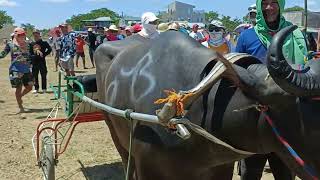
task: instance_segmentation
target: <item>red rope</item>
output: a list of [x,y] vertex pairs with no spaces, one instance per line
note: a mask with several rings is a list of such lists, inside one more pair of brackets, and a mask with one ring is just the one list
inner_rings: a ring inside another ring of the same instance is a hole
[[277,138],[287,149],[289,152],[294,158],[299,165],[303,167],[303,168],[311,178],[313,180],[319,180],[319,178],[317,177],[315,172],[313,168],[307,165],[303,160],[296,152],[288,142],[285,138],[283,138],[273,122],[273,120],[267,115],[268,107],[266,106],[259,106],[257,109],[263,114],[265,119],[271,127]]

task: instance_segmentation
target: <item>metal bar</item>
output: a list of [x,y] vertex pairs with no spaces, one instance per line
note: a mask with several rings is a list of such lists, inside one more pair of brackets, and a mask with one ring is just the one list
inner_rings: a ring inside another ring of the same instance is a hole
[[61,71],[59,71],[58,76],[58,99],[60,99],[61,95]]
[[74,106],[73,99],[73,89],[71,85],[69,84],[69,80],[67,80],[68,84],[67,82],[67,111],[66,109],[67,113],[67,115],[69,118],[72,113],[73,111],[73,104]]
[[39,153],[40,146],[39,142],[40,138],[40,134],[41,135],[43,131],[48,129],[54,131],[55,129],[51,127],[46,127],[44,128],[40,129],[42,130],[37,130],[37,160],[39,163],[40,155],[40,151]]
[[[85,96],[83,96],[82,99],[83,101],[88,103],[111,114],[125,118],[125,111],[114,108],[104,104],[100,103],[89,98]],[[160,122],[157,116],[153,115],[144,114],[140,113],[131,113],[130,116],[132,119],[147,122],[160,124]],[[81,94],[76,92],[77,93],[73,93],[80,98],[81,98]]]
[[84,94],[84,88],[82,84],[77,80],[73,80],[72,82],[76,84],[80,87],[80,92],[83,96]]
[[304,32],[306,37],[307,33],[308,21],[308,1],[306,0],[304,0],[304,13],[305,17],[304,15],[305,20],[304,21],[304,25],[305,31]]
[[62,97],[64,99],[66,99],[66,95],[61,91],[62,87],[67,87],[66,85],[58,86],[53,86],[51,83],[50,85],[50,90],[51,88],[54,94],[55,98],[56,99],[60,99]]
[[[58,152],[58,156],[64,153],[66,150],[70,142],[72,136],[78,124],[89,122],[94,122],[103,120],[102,115],[102,113],[96,114],[88,114],[83,116],[81,115],[75,118],[74,123],[73,122],[69,136],[67,139],[66,143],[64,144],[63,149]],[[69,133],[69,130],[68,131]]]
[[[71,131],[68,138],[67,137],[67,141],[63,147],[62,151],[61,148],[61,146],[58,153],[57,156],[58,154],[58,156],[64,153],[65,152],[70,141],[76,127],[80,122],[75,122],[77,123],[73,123],[71,130]],[[68,131],[69,133],[69,130]]]
[[[88,103],[95,107],[96,107],[109,113],[114,115],[122,117],[127,119],[126,116],[125,111],[114,108],[104,104],[100,103],[89,98],[85,96],[84,96],[81,98],[82,95],[80,93],[76,92],[74,94],[83,100],[83,101]],[[158,124],[162,125],[162,124],[158,118],[157,116],[153,115],[144,114],[140,113],[130,113],[130,118],[134,120],[142,121],[152,123]],[[176,132],[181,138],[186,139],[190,137],[190,133],[185,127],[183,124],[176,124],[177,132]],[[179,120],[174,118],[170,120]]]

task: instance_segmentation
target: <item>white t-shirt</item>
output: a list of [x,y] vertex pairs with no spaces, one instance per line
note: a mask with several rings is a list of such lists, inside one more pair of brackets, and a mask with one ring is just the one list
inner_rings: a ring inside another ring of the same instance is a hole
[[193,30],[189,35],[191,37],[198,41],[204,38],[201,32],[198,31],[196,34]]

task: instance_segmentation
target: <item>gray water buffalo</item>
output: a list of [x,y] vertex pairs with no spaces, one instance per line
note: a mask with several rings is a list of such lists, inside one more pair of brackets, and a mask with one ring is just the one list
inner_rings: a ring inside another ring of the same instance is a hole
[[[212,134],[233,146],[243,150],[261,154],[274,152],[294,171],[303,179],[312,179],[303,168],[299,166],[287,150],[277,139],[271,128],[262,115],[254,108],[249,108],[256,103],[269,106],[268,113],[283,136],[301,156],[303,160],[315,170],[316,176],[320,174],[320,158],[319,154],[320,146],[317,142],[320,137],[320,123],[317,119],[320,108],[320,102],[316,101],[311,98],[320,94],[319,62],[313,61],[308,64],[305,70],[301,71],[293,70],[283,57],[281,49],[284,38],[295,28],[291,27],[277,34],[269,50],[268,65],[262,65],[253,57],[248,57],[239,60],[238,65],[233,65],[233,70],[238,73],[237,77],[225,78],[221,80],[188,107],[186,117],[192,122],[203,127]],[[168,89],[183,90],[188,90],[196,86],[204,75],[208,74],[217,61],[222,59],[214,52],[207,49],[192,39],[179,32],[166,32],[154,41],[134,39],[116,43],[106,43],[99,47],[95,55],[95,60],[97,64],[97,84],[101,102],[119,109],[132,109],[137,112],[149,114],[155,114],[156,110],[161,109],[161,105],[154,105],[155,101],[166,96],[163,91]],[[132,179],[147,180],[193,180],[232,179],[233,162],[248,156],[236,153],[225,147],[211,142],[203,137],[193,133],[190,139],[186,140],[181,139],[162,126],[140,122],[135,125],[133,152]],[[120,154],[125,165],[128,158],[129,136],[129,127],[128,122],[116,116],[107,114],[108,119],[107,123],[116,147]],[[235,78],[240,81],[235,83]]]

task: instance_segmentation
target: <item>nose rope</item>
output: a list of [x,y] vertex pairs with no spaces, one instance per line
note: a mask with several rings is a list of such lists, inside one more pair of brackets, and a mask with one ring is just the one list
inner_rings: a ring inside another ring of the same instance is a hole
[[313,180],[319,180],[319,179],[316,175],[315,171],[312,167],[307,165],[294,149],[292,147],[285,138],[282,137],[280,132],[276,127],[273,121],[267,113],[268,109],[268,107],[267,106],[259,105],[258,107],[257,105],[257,110],[260,111],[264,118],[268,123],[271,127],[278,140],[286,147],[289,152],[294,158],[296,162],[300,165],[311,178]]

